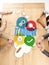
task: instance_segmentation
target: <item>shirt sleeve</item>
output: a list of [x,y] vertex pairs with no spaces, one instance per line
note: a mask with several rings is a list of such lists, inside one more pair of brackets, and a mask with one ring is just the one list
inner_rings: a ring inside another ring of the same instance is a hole
[[48,33],[44,35],[43,34],[44,39],[48,38],[49,37],[49,33]]
[[44,54],[48,57],[49,57],[49,52],[44,49],[42,52]]

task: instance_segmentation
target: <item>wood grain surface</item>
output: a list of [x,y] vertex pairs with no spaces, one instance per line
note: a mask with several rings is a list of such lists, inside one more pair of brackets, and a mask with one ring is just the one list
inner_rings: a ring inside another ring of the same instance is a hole
[[[3,9],[6,11],[15,11],[15,13],[14,13],[10,15],[4,15],[3,18],[3,23],[5,19],[7,22],[7,27],[5,31],[4,32],[5,36],[6,34],[8,38],[13,38],[14,36],[14,30],[17,18],[20,16],[23,16],[21,14],[17,14],[17,11],[15,10],[19,9],[17,10],[21,10],[25,11],[26,15],[30,16],[29,17],[29,19],[31,19],[35,21],[39,18],[43,11],[44,11],[45,7],[44,3],[33,3],[29,4],[31,3],[25,3],[27,4],[23,3],[25,4],[20,3],[22,4],[17,3],[19,4],[15,3],[16,4],[4,4]],[[49,58],[47,57],[43,54],[41,52],[39,49],[40,48],[37,48],[36,44],[35,47],[33,47],[29,53],[25,54],[20,58],[15,57],[15,50],[14,46],[10,47],[7,48],[9,49],[2,51],[0,51],[0,65],[49,65]],[[42,38],[40,37],[44,34],[46,34],[46,30],[38,23],[36,21],[37,25],[37,34],[35,38],[37,42],[37,39]],[[49,48],[47,39],[41,42],[41,43],[44,48],[48,51],[49,51]],[[45,24],[46,24],[46,20],[45,16],[41,18],[43,19],[43,22]],[[5,40],[4,43],[6,43]],[[0,40],[2,40],[1,38]]]

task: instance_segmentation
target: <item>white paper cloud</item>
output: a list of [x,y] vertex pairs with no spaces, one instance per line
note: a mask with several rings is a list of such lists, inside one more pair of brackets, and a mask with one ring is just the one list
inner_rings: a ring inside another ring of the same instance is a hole
[[[25,44],[24,44],[17,46],[15,42],[14,45],[15,49],[16,47],[15,56],[19,58],[22,57],[23,54],[25,53],[29,53],[32,47],[28,46]],[[21,48],[18,53],[17,52],[19,48]]]

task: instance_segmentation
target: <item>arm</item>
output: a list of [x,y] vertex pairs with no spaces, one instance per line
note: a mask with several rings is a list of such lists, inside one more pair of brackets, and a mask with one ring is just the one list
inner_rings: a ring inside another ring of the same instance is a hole
[[0,32],[1,32],[6,28],[7,22],[4,22],[0,28]]
[[44,49],[42,52],[44,54],[48,57],[49,57],[49,52]]
[[39,41],[36,43],[36,44],[39,49],[40,49],[42,53],[46,55],[48,58],[49,56],[49,52],[44,49]]
[[44,40],[45,39],[49,37],[49,33],[48,33],[44,35],[43,36]]
[[46,25],[47,24],[43,22],[42,17],[44,16],[45,18],[45,13],[43,12],[39,18],[38,17],[37,22],[41,24],[44,29]]
[[2,15],[12,14],[12,12],[0,12],[1,16]]
[[7,40],[8,43],[11,47],[14,43],[14,40],[13,39],[9,39],[6,35],[2,34],[1,38],[5,38],[3,39]]
[[41,18],[40,18],[36,20],[38,21],[37,22],[41,24],[44,29],[46,25],[44,24]]

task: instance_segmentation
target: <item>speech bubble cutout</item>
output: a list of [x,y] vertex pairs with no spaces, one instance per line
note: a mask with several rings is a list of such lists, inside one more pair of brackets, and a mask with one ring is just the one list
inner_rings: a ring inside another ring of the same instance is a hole
[[29,31],[25,28],[23,29],[20,30],[20,31],[23,35],[28,36],[36,36],[37,29],[36,31],[36,29],[33,31]]
[[[15,49],[16,47],[15,56],[18,58],[22,57],[24,53],[29,53],[31,51],[31,47],[26,45],[26,44],[21,45],[17,46],[15,42],[14,45]],[[17,51],[18,51],[18,52],[17,53]]]
[[14,43],[15,41],[16,45],[20,45],[24,44],[24,42],[25,36],[15,36],[14,39]]
[[29,46],[33,46],[35,42],[35,41],[34,37],[30,36],[27,36],[26,38],[25,36],[24,43]]
[[28,20],[24,17],[19,17],[16,22],[16,26],[20,28],[25,28],[27,21]]
[[33,20],[29,20],[26,24],[26,29],[30,31],[32,31],[36,29],[36,24]]

